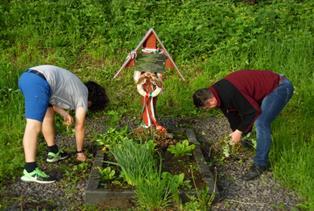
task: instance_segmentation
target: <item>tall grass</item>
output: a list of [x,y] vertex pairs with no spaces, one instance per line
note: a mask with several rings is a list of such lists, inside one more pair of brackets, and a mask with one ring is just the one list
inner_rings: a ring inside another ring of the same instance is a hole
[[260,68],[266,68],[273,69],[287,76],[292,82],[295,88],[294,94],[291,100],[280,116],[275,122],[273,126],[273,145],[270,156],[275,176],[281,180],[286,185],[301,192],[305,197],[307,201],[305,204],[306,208],[314,209],[314,184],[313,180],[314,172],[314,165],[312,164],[314,157],[313,151],[314,145],[313,141],[314,137],[313,124],[314,120],[313,116],[314,110],[312,106],[314,102],[314,64],[313,60],[314,50],[314,39],[305,32],[301,33],[298,31],[295,35],[287,39],[281,40],[262,39],[258,42],[254,52],[255,53],[253,66]]
[[23,114],[23,98],[17,90],[18,75],[25,69],[34,65],[49,63],[70,69],[84,80],[95,80],[106,87],[111,100],[111,108],[136,116],[140,114],[140,98],[136,92],[132,79],[132,69],[124,70],[122,76],[113,82],[111,79],[114,73],[120,66],[128,52],[135,47],[148,28],[153,27],[173,57],[187,80],[181,82],[174,71],[167,71],[165,75],[165,88],[159,99],[157,107],[158,115],[196,115],[190,96],[197,88],[207,86],[226,75],[229,71],[239,69],[272,69],[289,77],[295,86],[295,95],[273,126],[274,141],[271,153],[271,161],[274,167],[274,174],[286,185],[298,190],[308,201],[307,206],[314,209],[313,188],[313,166],[312,162],[313,136],[312,127],[314,84],[313,61],[314,2],[310,0],[299,1],[295,0],[264,0],[253,6],[239,0],[185,1],[134,1],[104,1],[82,0],[74,1],[22,0],[13,0],[0,2],[0,168],[0,180],[3,181],[16,175],[23,163],[22,138],[24,125]]
[[313,117],[297,117],[293,115],[289,118],[283,117],[278,120],[274,128],[274,134],[273,132],[274,139],[272,155],[274,166],[274,170],[275,176],[279,178],[284,184],[291,188],[299,191],[305,197],[306,201],[303,205],[306,208],[313,210],[314,206],[314,195],[313,193],[314,183],[313,179],[314,175],[314,167],[311,163],[313,162],[314,156],[313,152],[314,148],[314,135],[312,126],[314,119]]
[[18,71],[14,69],[11,65],[4,60],[0,59],[0,66],[1,70],[0,75],[0,150],[0,181],[4,178],[15,175],[16,168],[22,165],[23,156],[19,156],[23,154],[22,147],[22,142],[21,138],[23,133],[24,126],[23,113],[23,103],[19,100],[22,96],[17,88],[17,81]]
[[135,193],[138,203],[141,208],[149,210],[161,209],[165,209],[170,205],[179,207],[181,203],[179,197],[179,188],[183,183],[184,178],[184,174],[182,173],[178,175],[173,175],[167,172],[161,172],[161,168],[160,170],[150,174],[146,175],[146,177],[141,178],[135,189]]
[[139,180],[155,172],[157,168],[157,163],[154,157],[154,148],[155,146],[152,140],[144,144],[135,143],[132,139],[127,139],[120,142],[122,143],[113,146],[111,152],[115,159],[117,163],[116,163],[121,169],[121,174],[128,184],[134,186],[138,184]]

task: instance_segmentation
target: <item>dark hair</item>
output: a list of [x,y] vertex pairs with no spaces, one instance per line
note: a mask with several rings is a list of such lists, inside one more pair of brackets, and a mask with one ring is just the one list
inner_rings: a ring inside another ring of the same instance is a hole
[[207,88],[201,88],[203,89],[198,89],[198,90],[194,92],[193,96],[193,100],[194,104],[197,108],[202,107],[204,106],[207,100],[213,97],[213,95],[211,91]]
[[88,101],[91,101],[91,105],[89,108],[89,110],[94,111],[99,111],[104,109],[109,102],[109,100],[106,94],[106,92],[104,88],[95,82],[91,81],[89,81],[85,83],[85,84],[88,90]]

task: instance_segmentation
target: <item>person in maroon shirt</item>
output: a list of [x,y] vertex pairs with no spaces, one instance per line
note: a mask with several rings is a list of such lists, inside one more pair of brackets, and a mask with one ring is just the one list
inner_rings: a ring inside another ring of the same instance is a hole
[[293,87],[290,81],[285,77],[269,70],[240,70],[231,73],[224,78],[208,88],[203,88],[196,91],[193,95],[194,105],[198,108],[206,108],[204,109],[219,108],[228,120],[231,128],[233,132],[230,134],[231,138],[231,144],[235,144],[239,143],[243,135],[249,133],[255,122],[257,140],[256,153],[254,159],[254,163],[249,170],[243,177],[244,180],[250,180],[259,176],[266,170],[268,163],[268,155],[271,143],[271,123],[276,117],[288,102],[292,96],[293,92]]

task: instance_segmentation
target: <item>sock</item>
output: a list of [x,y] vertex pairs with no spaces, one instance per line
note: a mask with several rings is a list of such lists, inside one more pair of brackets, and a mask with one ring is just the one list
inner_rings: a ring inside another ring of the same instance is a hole
[[59,150],[57,145],[56,144],[52,146],[48,146],[48,152],[50,152],[57,153]]
[[25,167],[24,167],[27,172],[29,173],[35,170],[37,166],[36,162],[26,162],[25,165]]

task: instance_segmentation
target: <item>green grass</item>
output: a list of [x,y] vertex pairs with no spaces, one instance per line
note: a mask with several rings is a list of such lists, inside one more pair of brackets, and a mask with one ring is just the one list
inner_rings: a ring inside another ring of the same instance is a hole
[[8,177],[15,176],[16,168],[22,166],[24,157],[19,155],[23,155],[22,144],[22,137],[24,129],[23,108],[23,103],[20,99],[23,97],[17,88],[17,78],[18,74],[8,62],[0,59],[0,85],[1,83],[0,90],[0,148],[2,149],[0,152],[0,182],[4,178]]
[[272,160],[274,167],[275,176],[279,178],[281,182],[291,188],[299,191],[304,196],[306,196],[307,202],[302,205],[307,208],[313,209],[314,196],[313,192],[314,182],[312,178],[314,177],[314,166],[309,163],[313,162],[314,156],[313,152],[314,148],[313,142],[314,136],[312,125],[314,118],[312,117],[302,117],[302,118],[292,115],[289,119],[282,117],[276,122],[273,135],[274,139],[272,155]]
[[123,62],[128,52],[133,49],[148,29],[153,27],[171,54],[187,81],[180,81],[174,71],[166,71],[165,89],[158,99],[158,115],[186,116],[206,114],[194,110],[191,98],[192,94],[197,88],[209,86],[213,82],[221,78],[232,70],[247,68],[254,69],[272,69],[287,76],[295,86],[295,95],[273,126],[274,141],[270,156],[275,176],[285,185],[299,192],[305,199],[303,206],[314,211],[313,157],[313,137],[314,71],[314,40],[313,36],[314,4],[313,0],[264,0],[255,5],[247,4],[240,0],[186,1],[122,1],[118,0],[106,1],[81,0],[57,1],[41,0],[37,1],[5,0],[0,3],[0,156],[0,182],[7,181],[20,176],[23,160],[22,139],[25,122],[23,118],[23,99],[17,88],[18,75],[24,70],[34,65],[50,63],[70,69],[84,80],[95,80],[107,88],[111,103],[109,110],[115,110],[122,115],[133,115],[138,117],[141,107],[139,103],[140,99],[132,80],[132,69],[123,70],[123,75],[115,80],[111,80],[114,74]]

